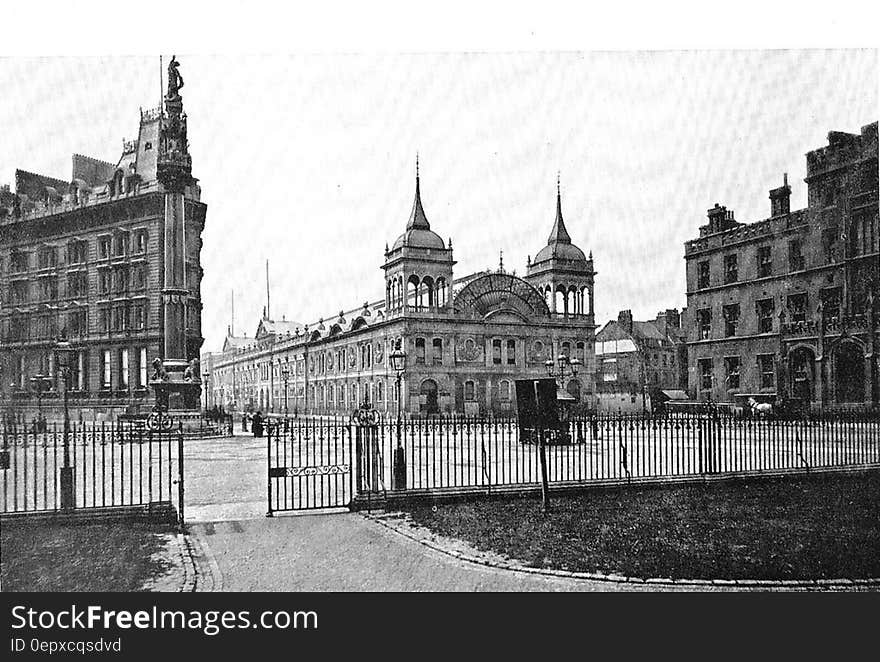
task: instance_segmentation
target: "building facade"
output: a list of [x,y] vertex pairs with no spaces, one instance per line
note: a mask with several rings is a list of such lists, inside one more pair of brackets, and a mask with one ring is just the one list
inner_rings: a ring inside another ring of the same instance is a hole
[[[154,358],[197,359],[201,345],[201,236],[206,216],[206,205],[200,201],[200,186],[187,172],[190,164],[186,134],[186,117],[178,91],[169,89],[165,109],[141,111],[137,138],[124,142],[121,156],[113,163],[74,154],[69,181],[17,170],[14,193],[6,187],[0,193],[0,292],[0,360],[3,406],[29,417],[41,406],[45,415],[59,416],[60,396],[53,351],[60,336],[65,335],[76,352],[71,367],[69,399],[72,417],[88,420],[152,408],[154,397],[148,386]],[[37,397],[36,390],[42,384],[46,392]],[[173,339],[165,330],[173,327]]]
[[783,185],[770,191],[770,218],[749,225],[736,221],[733,212],[717,204],[708,211],[708,224],[700,228],[700,237],[685,243],[687,294],[688,382],[692,397],[731,402],[751,397],[762,400],[790,400],[815,408],[839,406],[876,406],[878,401],[878,287],[880,283],[880,237],[878,230],[878,124],[864,126],[858,134],[829,132],[828,145],[807,153],[808,207],[790,211],[791,189],[785,176]]
[[631,310],[620,311],[616,320],[608,321],[596,335],[596,391],[598,408],[609,410],[650,410],[652,401],[658,392],[664,390],[682,390],[686,388],[687,376],[686,346],[681,323],[682,316],[677,309],[668,309],[657,314],[654,320],[634,321]]
[[[559,190],[556,215],[548,242],[529,263],[524,279],[502,269],[455,278],[453,248],[431,229],[422,204],[418,173],[413,207],[405,230],[384,254],[384,298],[309,324],[262,319],[253,339],[227,336],[223,350],[210,356],[209,401],[229,411],[249,409],[288,414],[348,414],[366,399],[382,411],[395,412],[398,408],[411,414],[431,415],[457,412],[471,415],[512,412],[515,408],[514,379],[547,376],[546,361],[563,353],[580,360],[582,367],[578,376],[559,385],[581,402],[589,402],[593,394],[594,321],[593,306],[593,262],[571,240],[563,220]],[[408,358],[398,391],[396,375],[388,359],[397,346]]]

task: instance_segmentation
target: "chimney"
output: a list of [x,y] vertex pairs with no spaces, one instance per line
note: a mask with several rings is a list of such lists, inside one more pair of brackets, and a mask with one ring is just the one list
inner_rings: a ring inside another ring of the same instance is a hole
[[633,330],[633,319],[631,310],[624,310],[619,312],[618,317],[618,323],[626,332],[631,334]]
[[771,202],[771,217],[786,215],[790,213],[790,201],[791,189],[788,183],[787,173],[784,173],[783,186],[770,190],[769,195]]

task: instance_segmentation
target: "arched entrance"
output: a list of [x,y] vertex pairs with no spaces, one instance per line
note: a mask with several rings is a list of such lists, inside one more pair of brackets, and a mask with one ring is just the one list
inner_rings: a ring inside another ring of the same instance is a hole
[[814,393],[815,365],[815,354],[812,349],[801,347],[791,352],[789,359],[790,391],[791,397],[802,402],[812,402]]
[[425,379],[420,386],[420,410],[424,413],[431,414],[435,414],[439,413],[438,398],[438,387],[436,382],[431,379]]
[[852,342],[845,342],[838,345],[833,354],[834,364],[833,363],[836,401],[840,403],[855,403],[864,401],[864,386],[865,382],[864,359],[862,352],[858,345]]

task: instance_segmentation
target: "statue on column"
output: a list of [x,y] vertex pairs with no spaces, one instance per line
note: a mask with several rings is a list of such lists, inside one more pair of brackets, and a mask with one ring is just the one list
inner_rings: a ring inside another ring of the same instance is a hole
[[184,81],[178,70],[180,62],[176,61],[176,56],[173,55],[168,67],[168,76],[167,93],[166,97],[169,99],[179,98],[179,91],[184,85]]

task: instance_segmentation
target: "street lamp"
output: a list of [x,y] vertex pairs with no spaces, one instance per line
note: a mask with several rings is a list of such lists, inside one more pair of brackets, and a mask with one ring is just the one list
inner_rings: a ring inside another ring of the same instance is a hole
[[71,359],[75,351],[70,345],[66,336],[66,330],[63,330],[55,346],[55,361],[57,368],[57,373],[61,376],[64,390],[63,395],[64,418],[63,431],[63,465],[60,476],[61,490],[61,509],[75,508],[74,487],[74,469],[70,464],[70,449],[69,440],[70,424],[68,400],[68,392],[70,387],[71,365]]
[[50,385],[51,379],[49,375],[41,373],[30,377],[29,381],[37,397],[38,411],[34,432],[46,432],[42,427],[42,422],[43,418],[41,409],[42,395],[46,387]]
[[205,413],[206,415],[208,410],[209,404],[209,379],[211,374],[210,371],[204,371],[202,374],[202,381],[204,386],[205,398]]
[[290,375],[290,371],[288,362],[286,360],[281,369],[281,377],[283,381],[284,385],[284,414],[286,418],[288,415],[288,387]]
[[399,341],[393,352],[388,356],[392,368],[396,373],[397,409],[396,438],[396,447],[393,454],[393,480],[392,489],[406,489],[406,471],[405,454],[402,444],[401,433],[402,421],[401,409],[402,391],[401,387],[402,377],[406,368],[406,354],[402,351]]

